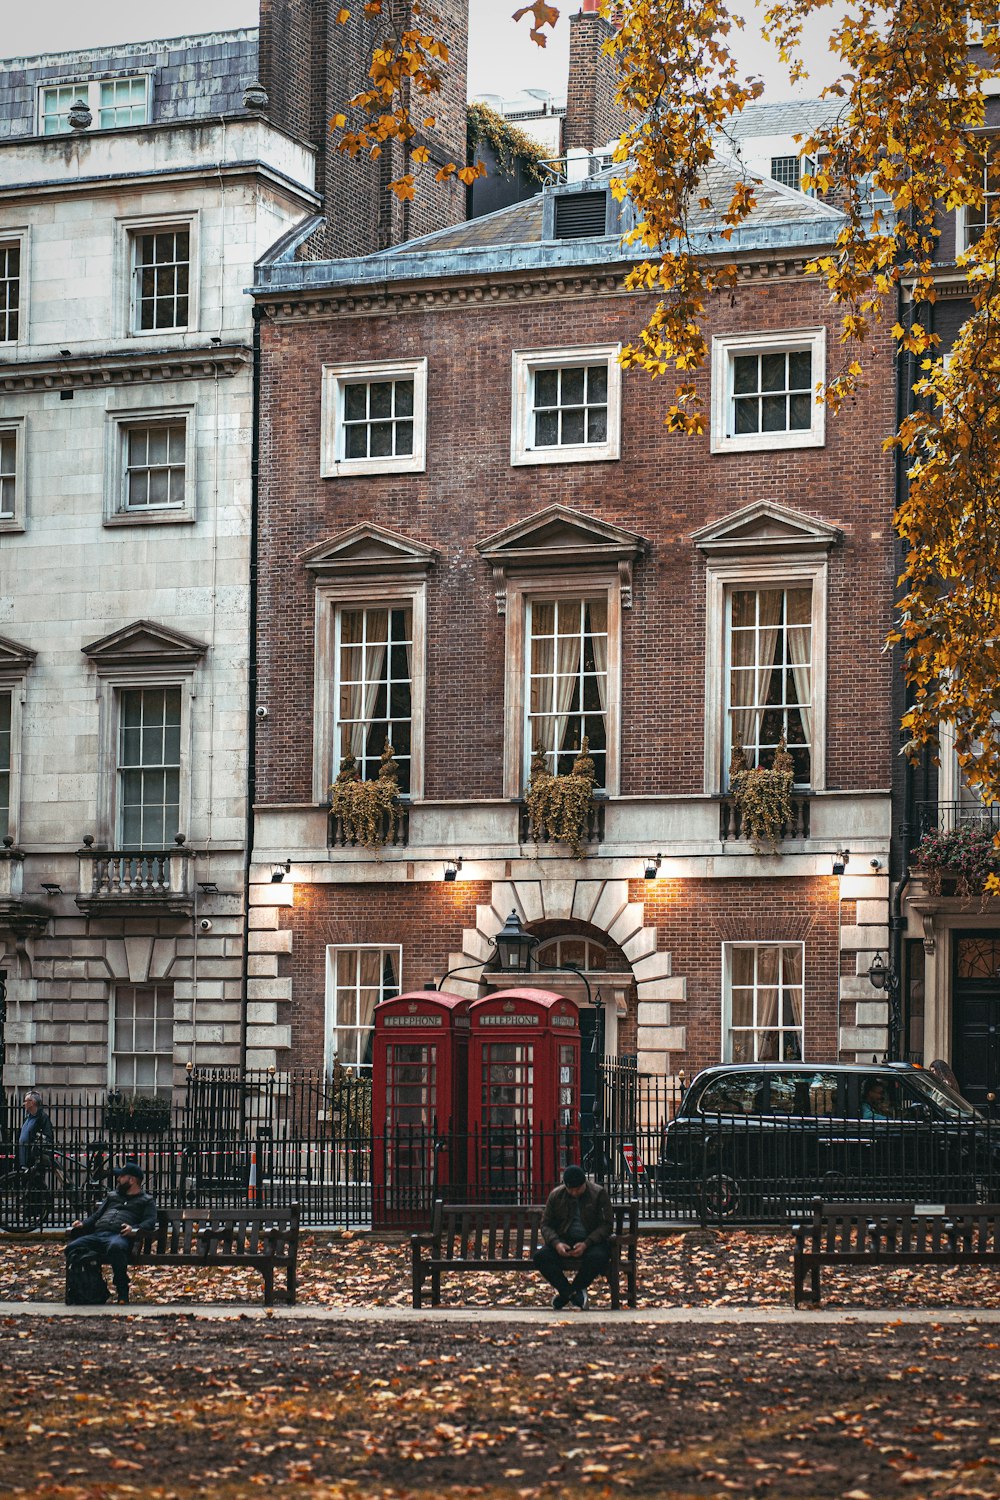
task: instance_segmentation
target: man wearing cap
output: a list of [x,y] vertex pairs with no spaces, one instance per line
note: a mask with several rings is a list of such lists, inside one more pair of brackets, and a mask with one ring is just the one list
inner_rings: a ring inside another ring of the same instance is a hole
[[[540,1229],[544,1243],[534,1254],[534,1264],[554,1289],[553,1307],[559,1311],[569,1303],[584,1310],[588,1304],[587,1288],[595,1277],[606,1271],[610,1258],[610,1241],[613,1230],[612,1205],[606,1189],[589,1180],[580,1165],[570,1165],[564,1170],[562,1182],[548,1197]],[[569,1282],[563,1263],[566,1259],[577,1263],[573,1282]]]
[[94,1257],[99,1264],[111,1264],[118,1304],[127,1304],[129,1300],[128,1264],[133,1244],[140,1234],[156,1230],[157,1214],[153,1196],[142,1192],[143,1172],[136,1162],[126,1161],[115,1171],[116,1187],[86,1219],[75,1221],[70,1230],[74,1237],[65,1249],[68,1262]]

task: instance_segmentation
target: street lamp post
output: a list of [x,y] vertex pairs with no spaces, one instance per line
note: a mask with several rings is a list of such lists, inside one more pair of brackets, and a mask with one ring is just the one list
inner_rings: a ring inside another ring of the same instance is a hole
[[869,981],[877,991],[886,991],[889,1007],[888,1048],[888,1061],[899,1061],[901,1033],[900,977],[890,964],[886,964],[879,952],[877,952],[868,970]]

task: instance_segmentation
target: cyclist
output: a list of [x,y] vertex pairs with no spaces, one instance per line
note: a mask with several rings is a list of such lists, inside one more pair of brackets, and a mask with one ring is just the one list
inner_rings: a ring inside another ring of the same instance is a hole
[[28,1089],[24,1099],[25,1118],[20,1130],[18,1146],[18,1160],[20,1167],[25,1169],[37,1164],[43,1144],[52,1145],[54,1137],[53,1129],[50,1118],[44,1107],[41,1094],[36,1089]]

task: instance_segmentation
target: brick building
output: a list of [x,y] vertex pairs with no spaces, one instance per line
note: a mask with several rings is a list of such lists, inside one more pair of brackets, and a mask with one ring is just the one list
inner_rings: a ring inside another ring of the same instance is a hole
[[[447,987],[469,995],[489,985],[494,936],[512,909],[537,938],[541,980],[583,1001],[586,989],[557,966],[578,961],[602,1003],[604,1054],[635,1055],[643,1073],[668,1076],[725,1058],[867,1056],[886,1047],[886,1007],[866,976],[887,924],[891,664],[882,651],[893,596],[892,466],[880,447],[895,418],[889,340],[873,350],[869,390],[832,417],[811,394],[836,358],[836,320],[823,284],[803,269],[841,222],[835,210],[769,180],[760,186],[756,214],[733,238],[741,272],[738,290],[709,309],[712,366],[699,377],[711,423],[703,440],[671,436],[662,423],[668,388],[616,363],[651,307],[623,290],[620,228],[606,173],[384,255],[304,265],[279,257],[258,267],[262,411],[256,659],[258,706],[247,1058],[262,1065],[366,1064],[374,1002],[466,966]],[[585,732],[595,761],[598,798],[583,857],[528,832],[523,796],[534,750],[543,750],[549,771],[568,772]],[[370,778],[387,735],[399,760],[405,812],[395,840],[376,852],[350,844],[330,810],[330,786],[348,750]],[[756,852],[741,830],[727,776],[734,738],[766,766],[782,733],[794,750],[796,784],[784,837],[774,851]],[[717,164],[714,192],[727,199],[731,168]],[[695,229],[711,254],[713,219],[707,212]]]

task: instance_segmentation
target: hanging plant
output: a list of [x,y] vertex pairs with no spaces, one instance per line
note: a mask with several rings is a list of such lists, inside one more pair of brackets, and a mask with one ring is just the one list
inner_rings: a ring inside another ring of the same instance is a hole
[[775,852],[782,839],[791,815],[791,795],[793,783],[793,763],[782,735],[771,767],[750,767],[744,749],[738,741],[734,747],[729,769],[730,790],[741,820],[741,835],[750,840],[755,853]]
[[342,820],[345,841],[373,849],[380,848],[393,839],[397,824],[400,801],[398,782],[398,765],[393,756],[393,748],[387,739],[382,753],[378,776],[371,780],[362,780],[354,756],[350,753],[344,757],[337,778],[330,788],[332,813]]
[[484,103],[476,102],[468,106],[467,123],[468,150],[470,163],[475,162],[477,147],[485,140],[495,153],[499,174],[509,178],[514,176],[517,166],[521,166],[525,179],[541,186],[546,176],[543,164],[547,159],[545,153],[534,140]]
[[926,879],[929,891],[935,895],[941,895],[943,878],[954,878],[956,893],[965,898],[996,893],[1000,874],[1000,853],[993,830],[984,824],[969,822],[950,829],[932,829],[922,836],[914,852],[913,869]]
[[589,741],[585,737],[570,774],[554,775],[548,772],[545,754],[539,749],[534,752],[526,798],[531,835],[536,844],[543,838],[568,844],[575,858],[586,858],[586,840],[594,803],[593,792],[596,773],[593,760],[589,754]]

